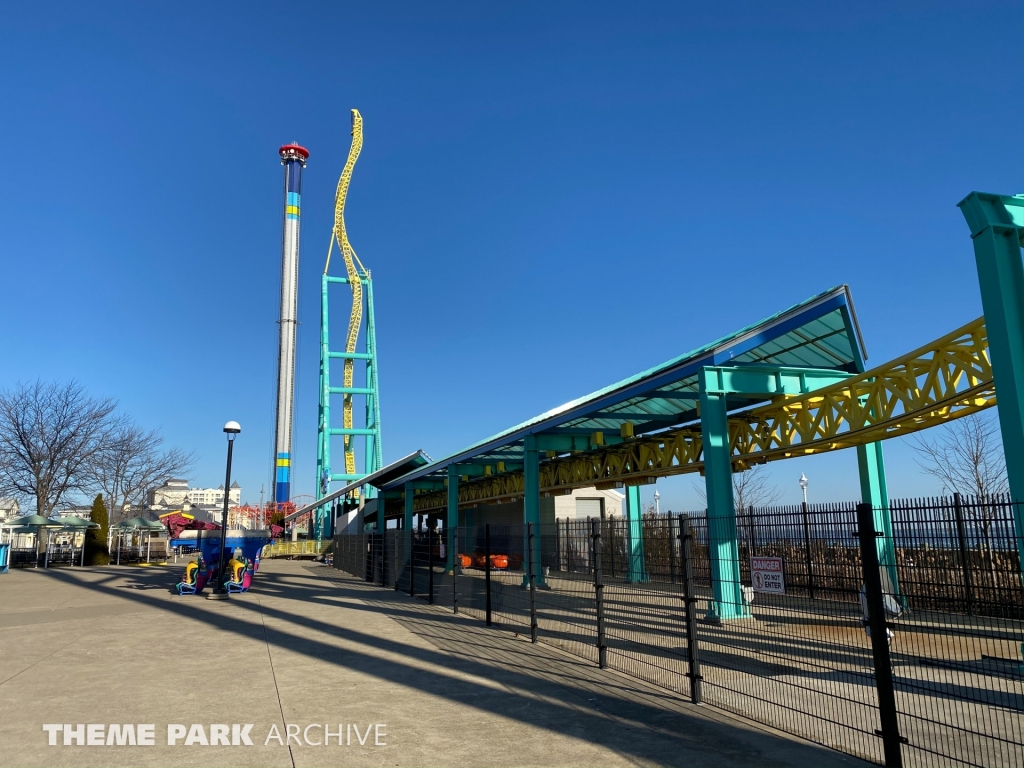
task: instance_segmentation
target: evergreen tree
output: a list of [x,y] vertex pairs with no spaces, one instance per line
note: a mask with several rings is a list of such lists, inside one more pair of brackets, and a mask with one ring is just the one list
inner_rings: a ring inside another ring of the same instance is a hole
[[91,516],[92,522],[99,524],[100,528],[92,528],[87,531],[85,543],[86,550],[85,555],[86,563],[90,565],[108,565],[110,560],[107,540],[109,523],[107,511],[102,494],[97,494],[92,505]]

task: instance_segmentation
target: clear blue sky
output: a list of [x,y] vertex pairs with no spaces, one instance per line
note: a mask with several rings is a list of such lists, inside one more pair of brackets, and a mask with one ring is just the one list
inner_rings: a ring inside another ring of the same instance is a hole
[[[295,486],[307,494],[314,486],[319,276],[330,231],[334,186],[348,148],[350,107],[364,115],[366,138],[346,216],[353,245],[375,276],[386,462],[421,447],[436,457],[749,323],[838,283],[851,284],[873,364],[909,350],[981,314],[969,232],[955,204],[972,189],[1013,194],[1024,190],[1022,12],[1019,2],[930,3],[513,3],[405,3],[24,4],[0,18],[1,133],[8,160],[0,187],[5,292],[0,387],[22,380],[75,378],[198,456],[194,483],[218,485],[223,479],[223,421],[241,421],[236,474],[251,502],[270,475],[281,227],[280,144],[295,140],[312,150],[304,188]],[[805,470],[818,501],[856,498],[856,457],[846,453],[772,465],[789,502],[798,499],[797,476]],[[887,443],[892,494],[935,493],[903,445]],[[663,507],[697,506],[689,478],[662,483]]]

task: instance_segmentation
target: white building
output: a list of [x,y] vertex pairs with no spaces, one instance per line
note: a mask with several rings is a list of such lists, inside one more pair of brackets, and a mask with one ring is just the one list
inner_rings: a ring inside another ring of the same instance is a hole
[[0,498],[0,520],[17,517],[20,515],[20,505],[16,498]]
[[598,490],[592,487],[574,489],[570,495],[557,496],[553,498],[555,519],[584,520],[588,518],[604,519],[612,517],[621,518],[624,499],[624,494],[617,490]]
[[[216,488],[197,488],[188,490],[188,501],[194,505],[207,504],[222,505],[224,497],[224,488],[222,484]],[[229,504],[237,506],[241,503],[241,488],[237,481],[232,483],[228,494]]]
[[[149,490],[146,499],[147,506],[153,509],[181,509],[187,506],[222,507],[224,499],[224,490],[223,485],[216,488],[190,488],[187,480],[168,478],[160,485]],[[241,502],[241,487],[237,482],[233,482],[228,493],[229,506],[238,506]]]
[[146,503],[148,507],[159,508],[180,508],[188,499],[188,481],[183,479],[167,478],[162,484],[147,491]]

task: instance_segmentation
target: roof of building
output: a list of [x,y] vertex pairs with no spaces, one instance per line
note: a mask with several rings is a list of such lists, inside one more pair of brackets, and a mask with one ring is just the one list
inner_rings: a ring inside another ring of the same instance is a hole
[[[706,366],[770,365],[840,370],[851,373],[862,371],[867,357],[848,286],[842,284],[719,339],[543,413],[383,485],[385,489],[399,488],[404,482],[438,474],[452,464],[510,462],[522,461],[524,436],[531,434],[584,436],[599,432],[617,433],[624,422],[631,422],[637,436],[699,421],[696,405],[699,371]],[[748,406],[760,400],[729,397],[729,409]]]

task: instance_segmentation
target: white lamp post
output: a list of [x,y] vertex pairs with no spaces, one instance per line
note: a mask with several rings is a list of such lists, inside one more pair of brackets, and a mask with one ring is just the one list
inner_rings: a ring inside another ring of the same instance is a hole
[[655,489],[653,496],[654,501],[655,505],[655,510],[656,514],[660,514],[660,503],[659,505],[660,497],[660,493]]
[[799,482],[803,495],[803,503],[807,505],[807,490],[809,482],[805,475],[802,472]]

